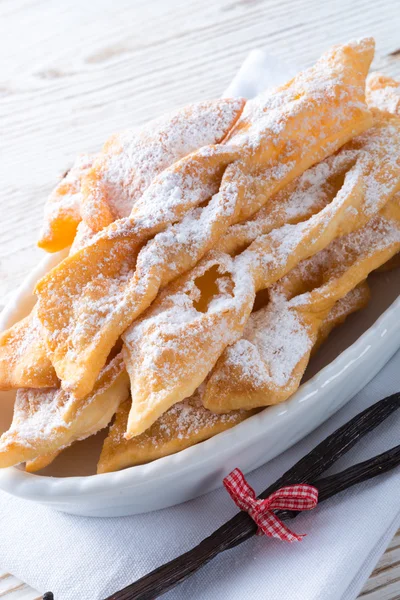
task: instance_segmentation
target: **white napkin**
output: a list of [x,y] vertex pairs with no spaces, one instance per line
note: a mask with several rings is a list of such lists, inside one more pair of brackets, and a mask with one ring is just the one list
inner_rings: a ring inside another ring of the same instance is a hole
[[265,89],[283,84],[296,74],[299,69],[296,69],[295,65],[288,65],[276,57],[270,55],[260,49],[251,51],[240,68],[238,72],[224,93],[222,97],[230,97],[241,96],[247,98],[252,98]]
[[[54,591],[56,600],[100,600],[163,563],[188,550],[238,511],[225,491],[222,489],[182,505],[149,514],[120,518],[86,518],[67,515],[0,493],[0,566],[42,592],[49,590]],[[216,600],[235,599],[350,600],[355,598],[400,523],[400,470],[394,471],[336,496],[309,513],[302,514],[289,524],[297,532],[309,534],[301,543],[290,544],[262,537],[256,537],[217,558],[186,582],[164,597],[173,600]],[[369,385],[342,410],[301,442],[247,478],[258,493],[330,433],[357,413],[380,398],[400,389],[400,353],[398,353]],[[274,68],[278,63],[261,52],[251,54],[230,88],[231,93],[251,95],[272,80],[274,85],[287,77],[288,72]],[[376,431],[370,434],[336,465],[337,470],[399,444],[400,410]]]
[[[236,507],[223,489],[184,504],[153,513],[123,518],[88,518],[65,515],[0,493],[0,563],[2,567],[40,591],[52,590],[57,600],[99,600],[190,548],[236,513]],[[218,557],[189,580],[165,596],[173,600],[223,600],[264,599],[317,600],[351,600],[355,598],[400,522],[400,471],[396,470],[340,494],[309,513],[302,514],[288,524],[296,532],[309,534],[302,542],[290,544],[258,536]],[[249,483],[259,492],[335,429],[374,401],[400,388],[400,353],[398,353],[369,385],[335,416],[301,442],[268,464],[248,476]],[[336,471],[399,444],[400,411],[355,447],[337,466]]]

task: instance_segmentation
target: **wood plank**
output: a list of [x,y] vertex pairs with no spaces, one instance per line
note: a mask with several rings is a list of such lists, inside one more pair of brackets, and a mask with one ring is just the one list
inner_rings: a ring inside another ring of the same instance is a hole
[[10,574],[0,572],[0,600],[39,600],[43,596],[28,586]]
[[400,600],[400,529],[393,538],[386,551],[382,556],[364,587],[359,597],[361,600]]

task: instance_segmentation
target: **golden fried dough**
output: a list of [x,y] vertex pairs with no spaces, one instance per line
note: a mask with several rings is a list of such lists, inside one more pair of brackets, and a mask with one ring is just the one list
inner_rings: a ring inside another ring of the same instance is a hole
[[[172,454],[196,444],[232,427],[258,411],[233,411],[223,414],[215,414],[204,407],[202,401],[205,386],[202,384],[191,397],[174,405],[143,433],[129,440],[124,437],[127,426],[131,403],[130,399],[121,404],[117,410],[114,423],[110,427],[108,435],[104,442],[98,465],[98,473],[103,473],[145,463]],[[316,344],[320,345],[328,336],[332,329],[343,322],[348,315],[362,308],[368,302],[369,292],[367,284],[363,282],[343,298],[337,302],[320,328]]]
[[25,469],[26,472],[34,473],[46,467],[51,464],[60,453],[62,451],[57,451],[53,453],[41,456],[35,459],[26,462]]
[[348,316],[364,308],[368,303],[370,299],[370,291],[367,281],[362,282],[349,292],[342,298],[338,300],[330,311],[318,330],[316,341],[312,349],[311,356],[313,356],[318,350],[322,343],[324,343],[333,329],[344,323]]
[[[367,77],[366,94],[368,105],[370,106],[400,117],[400,81],[394,79],[379,73],[372,73]],[[378,270],[387,271],[396,268],[400,265],[400,256],[395,256]]]
[[41,331],[42,327],[34,308],[31,314],[14,325],[9,329],[0,334],[0,390],[4,390],[23,387],[44,388],[57,386],[59,382],[49,357]]
[[117,411],[114,422],[110,427],[109,433],[104,443],[98,464],[97,473],[103,473],[117,470],[127,467],[145,463],[177,452],[207,439],[232,427],[252,415],[256,411],[237,411],[224,415],[215,415],[203,407],[201,400],[201,390],[197,390],[192,397],[174,406],[165,413],[144,433],[130,440],[124,439],[130,407],[130,399],[121,404]]
[[275,404],[289,397],[297,388],[309,360],[311,350],[318,338],[318,331],[337,301],[365,279],[367,275],[394,255],[400,248],[400,195],[396,195],[380,213],[361,229],[335,240],[324,250],[301,263],[280,281],[269,289],[269,301],[266,306],[251,315],[246,325],[242,339],[227,348],[218,361],[207,383],[203,401],[205,407],[215,412],[225,412],[238,409],[248,409]]
[[[303,260],[323,249],[336,238],[360,227],[382,208],[400,187],[400,120],[389,115],[378,114],[375,126],[354,139],[335,155],[301,176],[287,190],[275,195],[275,206],[282,206],[266,214],[263,209],[254,219],[240,226],[233,226],[234,235],[229,230],[220,244],[235,254],[244,246],[245,250],[231,259],[226,254],[214,251],[205,257],[194,270],[175,282],[160,295],[149,309],[124,332],[124,358],[131,380],[132,404],[127,433],[128,438],[142,433],[169,407],[191,395],[208,374],[225,348],[241,337],[252,308],[256,292],[266,288],[277,281]],[[292,225],[288,224],[270,231],[274,224],[280,224],[287,214],[306,215],[311,213],[310,218]],[[198,297],[203,298],[203,308],[198,308]],[[304,204],[305,208],[298,210],[296,206]],[[322,211],[312,213],[323,205]],[[311,179],[313,186],[307,185]]]
[[400,116],[400,82],[392,78],[379,73],[372,73],[367,77],[366,94],[367,102],[370,107],[374,107],[392,114]]
[[205,147],[183,158],[156,177],[139,200],[134,204],[130,217],[113,223],[97,235],[90,244],[62,262],[38,283],[39,317],[47,332],[47,341],[53,365],[65,388],[82,397],[88,393],[114,342],[130,324],[155,298],[160,288],[195,265],[204,254],[214,246],[231,224],[250,217],[274,194],[309,167],[334,152],[344,143],[371,125],[371,115],[364,102],[365,77],[373,54],[373,40],[364,40],[336,47],[322,57],[315,66],[297,76],[285,85],[248,102],[238,122],[223,144]]
[[121,356],[117,356],[103,369],[90,396],[78,404],[73,396],[60,389],[39,390],[35,389],[18,389],[11,428],[0,437],[0,468],[7,467],[27,461],[41,460],[35,468],[35,463],[27,466],[32,470],[37,470],[37,466],[49,464],[58,452],[75,441],[89,437],[108,425],[120,403],[129,396],[129,380],[125,370]]
[[312,67],[285,84],[248,101],[233,99],[199,102],[156,120],[143,127],[111,136],[97,155],[80,157],[48,199],[40,246],[51,253],[71,245],[69,256],[38,281],[35,291],[39,300],[30,315],[0,335],[0,389],[18,388],[11,428],[0,437],[0,468],[25,462],[28,473],[48,466],[64,448],[105,428],[115,415],[98,462],[99,474],[140,464],[176,453],[236,425],[264,407],[283,401],[297,390],[311,356],[336,326],[369,301],[368,274],[375,269],[392,267],[400,246],[400,83],[378,73],[366,79],[374,48],[374,41],[368,38],[332,48]]
[[131,129],[112,136],[105,144],[87,175],[82,180],[82,216],[87,225],[96,233],[117,219],[129,216],[133,206],[159,173],[180,159],[204,146],[220,143],[234,125],[243,110],[245,101],[239,98],[235,99],[228,98],[196,103],[152,121],[139,130]]
[[228,255],[212,251],[190,273],[170,285],[157,299],[153,305],[123,336],[125,344],[123,351],[124,360],[130,377],[132,402],[127,431],[130,437],[142,433],[176,402],[192,395],[205,378],[209,369],[203,365],[214,364],[225,347],[240,336],[253,303],[253,283],[250,275],[237,277],[233,259]]
[[47,201],[45,208],[44,225],[37,245],[48,252],[56,252],[65,248],[71,245],[74,239],[77,227],[81,219],[81,181],[83,176],[90,168],[95,157],[86,154],[78,156],[73,166],[66,174],[50,195]]

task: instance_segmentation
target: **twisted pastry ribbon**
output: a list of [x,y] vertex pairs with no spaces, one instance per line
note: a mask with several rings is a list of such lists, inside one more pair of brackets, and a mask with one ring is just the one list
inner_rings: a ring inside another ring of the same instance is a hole
[[282,487],[273,493],[265,499],[258,499],[253,489],[247,482],[241,470],[236,468],[223,480],[224,486],[237,506],[248,514],[258,526],[257,535],[265,535],[290,542],[301,541],[305,534],[296,535],[275,515],[274,510],[284,510],[301,511],[314,509],[318,502],[318,490],[313,486],[305,484],[299,484]]

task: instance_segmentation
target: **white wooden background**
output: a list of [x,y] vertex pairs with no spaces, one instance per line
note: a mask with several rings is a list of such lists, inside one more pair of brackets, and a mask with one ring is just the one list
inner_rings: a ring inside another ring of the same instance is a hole
[[[246,55],[252,48],[263,47],[272,53],[301,67],[309,65],[331,44],[365,35],[374,35],[377,42],[377,56],[374,66],[390,74],[400,75],[400,0],[252,0],[22,0],[0,0],[0,305],[5,303],[11,292],[40,258],[42,253],[34,246],[40,226],[43,201],[59,176],[67,169],[77,152],[97,150],[110,133],[128,126],[137,125],[168,110],[195,100],[218,96],[231,79]],[[400,598],[400,537],[398,533],[362,593],[363,600],[394,600]],[[40,596],[7,574],[2,575],[0,566],[0,597],[12,600],[31,600]]]

